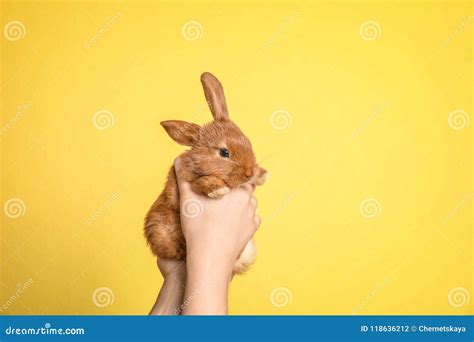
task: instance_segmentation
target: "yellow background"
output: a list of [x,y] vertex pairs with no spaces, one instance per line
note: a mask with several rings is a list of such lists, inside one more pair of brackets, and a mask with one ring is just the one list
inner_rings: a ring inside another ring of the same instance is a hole
[[[167,169],[182,148],[170,140],[158,123],[165,119],[179,119],[204,123],[210,119],[199,80],[200,72],[211,71],[219,77],[225,88],[231,116],[252,140],[258,159],[272,173],[266,185],[257,191],[263,223],[257,235],[258,261],[249,273],[232,281],[230,308],[231,314],[472,314],[472,268],[473,182],[472,157],[472,125],[456,130],[449,126],[448,115],[461,109],[473,120],[472,94],[473,36],[472,2],[336,2],[229,2],[2,2],[1,6],[1,185],[1,306],[7,302],[20,284],[31,278],[33,282],[2,314],[147,314],[163,281],[141,233],[144,215],[161,190]],[[14,20],[24,23],[26,36],[16,41],[7,40],[3,31],[6,24]],[[113,113],[114,127],[102,130],[93,127],[93,114],[104,109]],[[11,198],[20,198],[25,205],[25,214],[15,219],[5,215],[3,206]],[[104,307],[95,306],[91,294],[101,286],[113,291],[114,303]],[[361,214],[360,203],[374,197],[380,205],[378,215],[368,219]],[[181,28],[192,20],[202,24],[202,36],[187,41]],[[373,40],[364,40],[359,28],[368,21],[378,22],[380,35]],[[450,305],[450,290],[463,287],[464,306]],[[271,121],[272,113],[282,110],[291,122]],[[272,290],[285,287],[282,297],[271,300]]]

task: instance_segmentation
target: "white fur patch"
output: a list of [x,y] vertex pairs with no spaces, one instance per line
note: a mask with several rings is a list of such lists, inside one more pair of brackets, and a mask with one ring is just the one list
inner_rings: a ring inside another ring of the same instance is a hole
[[224,195],[229,193],[230,191],[231,190],[227,187],[223,187],[218,189],[217,189],[212,192],[208,194],[208,197],[213,198],[218,198],[223,196]]
[[236,261],[233,268],[233,272],[236,274],[241,274],[247,271],[251,265],[255,262],[256,258],[257,251],[255,243],[251,239],[247,244],[239,257]]

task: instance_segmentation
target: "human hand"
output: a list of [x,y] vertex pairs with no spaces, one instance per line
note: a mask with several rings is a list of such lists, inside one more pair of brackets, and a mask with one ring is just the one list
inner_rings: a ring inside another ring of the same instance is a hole
[[237,258],[248,242],[252,238],[260,224],[260,219],[256,213],[257,201],[252,195],[254,188],[249,185],[233,190],[228,194],[218,199],[212,199],[196,195],[191,190],[190,184],[180,179],[180,163],[178,158],[175,162],[175,169],[179,186],[180,200],[181,227],[186,241],[187,251],[186,261],[187,273],[185,295],[181,313],[187,315],[200,314],[228,314],[228,287],[232,277],[232,269]]
[[179,178],[180,162],[178,158],[175,162],[175,168],[178,180],[180,199],[181,227],[186,241],[187,251],[187,259],[208,259],[213,262],[218,261],[224,267],[229,275],[235,261],[247,243],[255,233],[260,223],[260,217],[256,215],[257,201],[252,195],[255,186],[249,184],[233,190],[228,194],[218,199],[213,199],[197,195],[192,192],[190,184]]

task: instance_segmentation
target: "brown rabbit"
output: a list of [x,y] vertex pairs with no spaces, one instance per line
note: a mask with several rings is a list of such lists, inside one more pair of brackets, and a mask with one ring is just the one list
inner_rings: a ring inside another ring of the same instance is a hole
[[[203,126],[183,121],[173,120],[161,122],[161,124],[174,141],[192,148],[180,155],[181,166],[180,177],[190,183],[193,191],[197,194],[214,198],[218,198],[226,194],[232,189],[249,182],[258,185],[264,184],[267,171],[258,166],[249,140],[235,124],[229,119],[229,115],[222,86],[215,76],[209,73],[202,73],[201,79],[206,99],[215,120]],[[185,241],[180,224],[180,211],[178,187],[174,167],[170,167],[164,189],[149,211],[145,219],[144,233],[153,253],[160,258],[167,259],[184,260],[186,256],[186,248]],[[250,241],[240,255],[234,266],[234,273],[244,273],[255,260],[256,252],[254,242]]]

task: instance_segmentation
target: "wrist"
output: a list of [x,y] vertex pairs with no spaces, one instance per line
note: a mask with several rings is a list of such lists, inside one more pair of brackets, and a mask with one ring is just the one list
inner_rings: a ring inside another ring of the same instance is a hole
[[235,260],[230,254],[222,253],[220,250],[216,251],[209,248],[203,248],[202,250],[194,252],[189,250],[187,252],[187,260],[186,262],[188,277],[190,272],[198,272],[209,277],[215,278],[218,277],[224,279],[226,279],[229,283],[231,279],[233,267]]
[[183,263],[185,269],[174,272],[173,272],[169,274],[164,277],[164,281],[172,283],[186,284],[185,283],[187,277],[187,273],[186,270],[185,263]]
[[175,266],[167,271],[162,271],[163,276],[165,281],[172,282],[179,282],[184,283],[186,279],[186,275],[187,271],[186,267],[186,263],[185,261],[181,261]]
[[187,274],[185,295],[184,300],[187,305],[184,307],[183,314],[220,315],[227,314],[227,302],[229,285],[231,278],[231,270],[229,273],[229,267],[223,261],[217,261],[213,258],[200,255],[199,258],[188,258],[187,263]]

